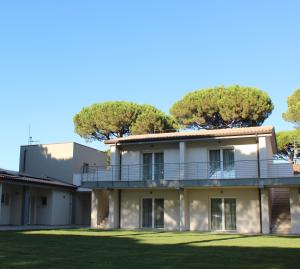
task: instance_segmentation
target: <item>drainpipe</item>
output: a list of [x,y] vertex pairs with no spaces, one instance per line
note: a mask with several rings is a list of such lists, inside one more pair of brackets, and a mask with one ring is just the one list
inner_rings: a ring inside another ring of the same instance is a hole
[[[257,150],[257,166],[258,172],[257,170],[258,174],[258,181],[260,181],[260,160],[259,143],[258,137],[256,134]],[[259,192],[259,207],[260,223],[260,233],[262,233],[262,211],[261,194],[261,190],[260,183],[258,188]]]

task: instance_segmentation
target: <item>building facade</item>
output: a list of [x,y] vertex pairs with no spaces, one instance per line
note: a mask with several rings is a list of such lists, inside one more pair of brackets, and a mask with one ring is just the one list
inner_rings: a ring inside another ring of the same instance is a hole
[[106,142],[111,148],[111,165],[94,167],[92,171],[82,174],[83,181],[82,186],[92,189],[92,200],[91,223],[92,227],[135,229],[143,228],[150,229],[205,231],[226,231],[244,233],[268,233],[273,232],[300,233],[300,214],[299,195],[300,177],[295,177],[290,163],[274,159],[277,149],[274,128],[268,126],[231,129],[223,129],[207,131],[181,132],[157,134],[139,135],[110,140]]

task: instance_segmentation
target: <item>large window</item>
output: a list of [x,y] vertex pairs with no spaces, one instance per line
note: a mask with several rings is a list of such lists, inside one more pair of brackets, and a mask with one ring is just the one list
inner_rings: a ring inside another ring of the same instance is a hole
[[146,180],[160,180],[164,178],[164,154],[160,152],[156,153],[144,153],[143,156],[143,179]]
[[212,198],[211,201],[211,229],[215,231],[222,230],[236,230],[236,199],[232,198]]
[[234,150],[232,149],[219,149],[215,150],[210,150],[209,153],[209,177],[212,178],[233,178],[235,177],[234,158]]
[[164,199],[158,198],[153,199],[151,198],[146,198],[142,199],[142,227],[145,228],[163,228],[164,226]]

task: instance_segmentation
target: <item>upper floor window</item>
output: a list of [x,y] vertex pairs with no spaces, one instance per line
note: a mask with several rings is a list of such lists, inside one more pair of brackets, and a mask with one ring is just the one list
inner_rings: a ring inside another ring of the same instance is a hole
[[233,178],[235,177],[234,156],[234,149],[215,149],[209,151],[209,177],[212,178]]
[[154,153],[144,153],[143,156],[143,179],[146,180],[159,180],[164,178],[164,154],[161,152],[156,152]]
[[83,163],[82,172],[84,173],[88,173],[89,171],[89,164],[87,163]]
[[23,152],[23,156],[22,171],[25,172],[26,170],[26,163],[27,159],[26,161],[27,157],[27,150],[26,148]]

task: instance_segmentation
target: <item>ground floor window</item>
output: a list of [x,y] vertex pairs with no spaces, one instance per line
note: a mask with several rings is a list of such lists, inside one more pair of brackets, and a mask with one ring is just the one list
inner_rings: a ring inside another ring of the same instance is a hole
[[145,228],[163,228],[164,226],[164,199],[158,198],[153,198],[155,199],[149,198],[143,198],[142,201],[142,227]]
[[236,230],[236,199],[232,198],[212,198],[211,201],[211,229],[214,230]]

